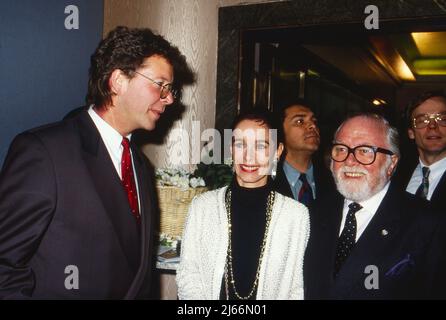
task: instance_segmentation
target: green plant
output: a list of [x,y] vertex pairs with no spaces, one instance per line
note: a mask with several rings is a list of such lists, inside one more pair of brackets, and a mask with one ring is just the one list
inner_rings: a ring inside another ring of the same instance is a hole
[[[193,174],[195,177],[199,177],[203,178],[209,190],[217,189],[223,187],[227,185],[231,182],[233,174],[232,167],[229,165],[224,163],[220,164],[216,164],[212,162],[211,164],[207,164],[200,162],[197,167]],[[209,153],[210,157],[212,157],[212,149]]]

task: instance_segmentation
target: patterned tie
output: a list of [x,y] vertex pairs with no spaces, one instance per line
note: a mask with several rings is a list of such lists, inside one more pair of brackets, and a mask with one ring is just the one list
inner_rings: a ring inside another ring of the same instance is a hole
[[311,187],[308,182],[306,178],[306,174],[302,173],[301,172],[299,179],[302,183],[302,185],[299,191],[297,200],[307,206],[307,207],[312,203],[313,199],[313,195]]
[[135,182],[131,156],[129,144],[129,140],[127,138],[123,138],[122,143],[123,149],[121,165],[122,182],[127,194],[127,197],[130,205],[131,211],[135,218],[139,221],[140,215],[138,205],[138,199]]
[[423,176],[422,181],[416,192],[416,196],[418,196],[424,199],[427,199],[427,197],[429,189],[429,179],[430,169],[427,167],[423,167],[422,170]]
[[354,202],[349,205],[349,210],[347,214],[345,224],[342,232],[338,240],[335,260],[334,277],[336,277],[344,262],[355,245],[356,241],[356,233],[357,225],[355,215],[356,212],[360,210],[362,206],[355,202]]

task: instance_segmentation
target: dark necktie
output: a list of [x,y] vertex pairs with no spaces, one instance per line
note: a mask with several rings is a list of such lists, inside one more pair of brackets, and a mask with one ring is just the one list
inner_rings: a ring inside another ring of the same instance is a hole
[[422,170],[423,176],[422,181],[416,192],[416,195],[424,199],[427,199],[427,197],[429,189],[429,179],[430,169],[427,167],[423,167]]
[[129,140],[127,138],[123,138],[122,143],[123,149],[121,165],[121,169],[122,181],[124,188],[126,191],[131,211],[135,218],[138,220],[140,219],[140,215],[138,205],[138,199],[135,182],[133,170],[132,161],[129,144]]
[[349,210],[347,214],[344,227],[342,232],[338,240],[335,261],[334,276],[336,277],[344,262],[347,258],[351,251],[355,245],[356,241],[356,234],[357,224],[355,216],[355,213],[360,210],[362,206],[355,202],[354,202],[349,205]]
[[299,179],[302,183],[302,185],[299,191],[297,200],[307,206],[307,207],[312,203],[313,199],[313,195],[311,187],[307,180],[306,175],[307,174],[301,173]]

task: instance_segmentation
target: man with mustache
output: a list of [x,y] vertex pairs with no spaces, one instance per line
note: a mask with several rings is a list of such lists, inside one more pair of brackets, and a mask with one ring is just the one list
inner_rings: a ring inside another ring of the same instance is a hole
[[392,185],[391,178],[400,157],[398,145],[398,132],[383,118],[375,114],[360,114],[347,119],[336,131],[331,152],[331,169],[338,192],[317,203],[304,265],[305,295],[307,299],[407,299],[440,297],[443,290],[444,278],[442,269],[444,265],[444,229],[437,216],[430,214],[426,202]]
[[0,175],[0,299],[122,299],[149,298],[153,251],[154,221],[157,213],[152,171],[144,156],[131,142],[132,132],[138,129],[152,130],[167,105],[174,103],[175,94],[172,84],[177,73],[186,62],[180,51],[161,36],[148,29],[132,29],[125,27],[116,27],[101,42],[91,58],[87,99],[89,110],[82,110],[62,121],[27,131],[17,136],[12,143]]
[[275,182],[276,190],[285,195],[301,202],[311,209],[315,199],[319,199],[334,189],[334,185],[328,170],[322,163],[322,161],[315,161],[314,154],[318,151],[320,143],[320,134],[316,117],[306,101],[300,99],[296,99],[284,104],[280,116],[285,140],[285,149],[284,156],[278,164]]
[[428,200],[436,208],[444,212],[446,208],[446,174],[446,95],[442,92],[438,91],[424,92],[407,107],[406,114],[409,123],[408,134],[410,139],[414,140],[419,154],[419,160],[415,168],[411,167],[411,171],[407,176],[409,179],[405,181],[406,191]]

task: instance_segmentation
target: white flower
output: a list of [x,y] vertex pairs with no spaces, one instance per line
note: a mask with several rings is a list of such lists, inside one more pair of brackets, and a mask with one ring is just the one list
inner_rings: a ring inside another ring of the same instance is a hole
[[190,182],[191,187],[194,188],[205,186],[205,181],[200,177],[198,178],[192,178]]
[[178,241],[181,241],[181,237],[179,236],[174,237],[168,234],[164,233],[160,233],[159,236],[159,243],[164,246],[168,246],[171,247],[176,248]]
[[189,187],[189,178],[185,177],[181,177],[178,181],[177,186],[184,190],[188,189]]
[[196,188],[201,185],[201,181],[199,181],[203,179],[199,178],[194,178],[196,177],[193,178],[190,180],[190,184],[192,188]]
[[230,166],[232,166],[233,162],[232,158],[228,157],[229,158],[224,159],[224,164]]
[[178,183],[180,179],[181,178],[177,175],[169,177],[168,181],[173,185],[179,184]]
[[190,183],[190,185],[192,188],[196,188],[197,186],[197,179],[194,177],[195,178],[191,178]]
[[175,169],[177,168],[167,168],[163,169],[159,168],[156,171],[157,184],[161,186],[175,186],[185,190],[191,187],[191,188],[204,187],[206,182],[200,177],[193,177],[191,173],[187,172],[185,169],[181,168]]

